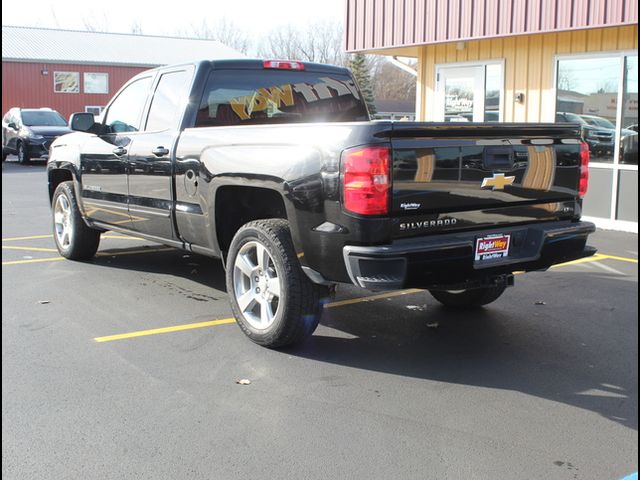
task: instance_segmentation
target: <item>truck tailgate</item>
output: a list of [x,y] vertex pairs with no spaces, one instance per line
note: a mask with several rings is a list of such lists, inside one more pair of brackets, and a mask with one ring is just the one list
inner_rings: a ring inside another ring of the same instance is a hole
[[574,218],[579,215],[578,193],[580,174],[580,131],[577,126],[548,124],[458,124],[394,123],[391,135],[393,162],[392,172],[393,190],[391,209],[394,220],[394,236],[403,237],[439,231],[450,231],[460,229]]

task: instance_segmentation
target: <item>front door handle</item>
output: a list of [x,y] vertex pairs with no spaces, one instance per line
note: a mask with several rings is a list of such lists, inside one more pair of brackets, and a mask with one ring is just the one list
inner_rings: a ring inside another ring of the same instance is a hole
[[127,154],[127,149],[121,146],[120,146],[113,149],[113,154],[119,157]]
[[162,146],[159,146],[152,150],[152,154],[156,156],[157,157],[161,157],[165,156],[169,154],[169,149],[166,148]]

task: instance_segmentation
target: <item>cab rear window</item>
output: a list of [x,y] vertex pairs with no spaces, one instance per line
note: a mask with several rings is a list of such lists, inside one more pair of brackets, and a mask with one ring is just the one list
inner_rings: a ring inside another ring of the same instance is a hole
[[350,76],[331,73],[322,73],[305,71],[255,70],[214,70],[210,74],[199,109],[195,127],[262,124],[284,123],[362,121],[370,119],[359,91]]

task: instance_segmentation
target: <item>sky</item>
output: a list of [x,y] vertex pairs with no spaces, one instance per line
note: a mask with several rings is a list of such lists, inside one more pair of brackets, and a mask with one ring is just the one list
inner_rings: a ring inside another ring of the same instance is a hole
[[26,7],[21,1],[2,1],[2,24],[16,26],[35,26],[42,27],[85,30],[85,22],[100,26],[106,26],[107,31],[129,33],[133,24],[137,22],[141,27],[143,34],[173,36],[178,32],[188,31],[192,25],[200,25],[204,19],[213,25],[221,16],[231,20],[255,38],[259,38],[279,26],[290,24],[302,27],[307,24],[320,20],[326,20],[340,22],[344,21],[344,0],[325,0],[312,2],[307,0],[219,0],[200,1],[192,0],[164,1],[132,0],[127,1],[115,0],[104,2],[85,0],[67,0],[61,1],[29,0]]

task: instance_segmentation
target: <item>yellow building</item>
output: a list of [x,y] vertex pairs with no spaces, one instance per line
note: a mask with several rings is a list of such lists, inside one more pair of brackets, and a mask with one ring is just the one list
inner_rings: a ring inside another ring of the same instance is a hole
[[590,187],[584,205],[584,214],[602,227],[638,232],[638,157],[637,148],[638,102],[638,37],[637,2],[613,0],[346,0],[346,51],[416,58],[415,74],[417,79],[416,119],[426,121],[523,122],[576,122],[583,125],[583,137],[591,148]]

